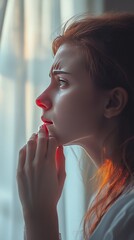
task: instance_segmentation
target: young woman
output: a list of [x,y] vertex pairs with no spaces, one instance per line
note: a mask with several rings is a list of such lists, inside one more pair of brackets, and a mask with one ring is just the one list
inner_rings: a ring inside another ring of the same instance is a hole
[[23,211],[26,230],[26,240],[59,240],[59,233],[57,211],[57,204],[61,194],[66,176],[65,169],[65,159],[63,151],[63,146],[75,144],[82,146],[94,162],[98,168],[96,176],[99,180],[100,185],[91,204],[88,209],[84,219],[83,234],[83,239],[99,240],[130,240],[134,239],[134,193],[133,189],[134,183],[134,60],[134,14],[119,14],[105,14],[97,17],[85,16],[79,18],[64,27],[62,34],[55,39],[52,45],[54,56],[54,61],[49,73],[50,79],[50,85],[36,100],[37,105],[42,108],[42,116],[41,118],[44,123],[37,134],[33,134],[25,146],[20,150],[17,174],[18,189]]

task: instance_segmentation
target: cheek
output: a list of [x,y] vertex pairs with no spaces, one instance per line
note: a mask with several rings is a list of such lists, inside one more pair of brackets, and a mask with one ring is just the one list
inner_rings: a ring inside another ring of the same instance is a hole
[[77,139],[78,139],[94,134],[98,128],[100,119],[101,119],[101,113],[100,108],[101,102],[98,96],[95,96],[94,92],[90,93],[85,91],[77,91],[69,92],[69,94],[60,95],[57,97],[55,99],[53,111],[53,115],[54,127],[50,125],[49,129],[50,131],[50,136],[51,134],[56,137],[59,144],[68,144],[75,141],[76,143]]
[[82,107],[83,105],[82,100],[78,93],[72,92],[73,93],[69,92],[71,93],[61,96],[61,98],[57,99],[54,110],[54,114],[57,122],[61,123],[59,124],[65,123],[65,122],[69,124],[76,121],[79,116],[81,111],[82,111]]
[[85,132],[86,135],[87,130],[88,132],[89,127],[94,127],[92,126],[95,120],[96,114],[96,106],[94,105],[97,105],[96,99],[93,98],[89,92],[83,91],[83,94],[81,90],[80,92],[76,91],[78,92],[73,92],[69,94],[59,97],[56,102],[54,111],[55,123],[59,131],[63,131],[68,133],[68,131],[73,133],[77,131],[80,132]]

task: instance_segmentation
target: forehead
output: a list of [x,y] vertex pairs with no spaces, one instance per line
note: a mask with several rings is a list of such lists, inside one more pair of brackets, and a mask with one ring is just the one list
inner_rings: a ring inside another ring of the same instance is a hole
[[51,66],[55,69],[64,69],[65,71],[69,71],[68,70],[73,72],[78,71],[78,68],[80,71],[83,66],[84,68],[84,61],[80,47],[75,45],[67,44],[63,44],[58,50],[55,56],[54,55],[54,59],[53,66]]

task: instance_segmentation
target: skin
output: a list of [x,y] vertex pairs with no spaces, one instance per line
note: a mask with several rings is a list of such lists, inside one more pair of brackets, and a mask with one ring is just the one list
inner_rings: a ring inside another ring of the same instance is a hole
[[[41,103],[43,117],[49,119],[54,123],[51,125],[47,125],[49,133],[49,135],[54,136],[57,140],[58,144],[66,145],[70,145],[74,144],[82,146],[86,150],[88,154],[98,166],[101,164],[101,152],[105,138],[113,132],[118,132],[118,123],[119,121],[118,116],[124,107],[127,101],[127,94],[124,89],[119,87],[109,91],[97,89],[85,68],[80,47],[68,44],[64,44],[59,49],[54,58],[54,62],[50,72],[50,78],[51,78],[49,87],[38,97],[36,101]],[[118,143],[117,135],[112,134],[109,146],[107,146],[108,151],[111,151]]]
[[86,71],[84,65],[84,60],[80,51],[80,47],[68,44],[63,44],[59,49],[55,55],[53,65],[50,71],[50,86],[37,98],[36,102],[42,109],[42,116],[47,119],[51,120],[53,124],[47,125],[48,133],[48,137],[44,128],[41,128],[37,134],[33,134],[25,146],[20,150],[17,174],[18,189],[23,211],[26,229],[27,240],[47,239],[52,240],[58,240],[58,230],[57,203],[61,195],[66,175],[65,170],[65,159],[63,150],[63,146],[76,144],[82,146],[93,160],[96,165],[101,165],[101,151],[104,141],[109,134],[112,133],[109,143],[107,145],[107,151],[110,155],[118,143],[118,133],[119,115],[123,109],[127,102],[127,93],[123,88],[119,87],[108,91],[98,90]]

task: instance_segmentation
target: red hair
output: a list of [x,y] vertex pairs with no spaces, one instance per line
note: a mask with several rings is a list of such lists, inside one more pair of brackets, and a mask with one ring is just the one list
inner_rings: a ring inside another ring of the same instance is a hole
[[[99,185],[96,197],[95,198],[85,216],[84,223],[84,235],[86,239],[92,234],[96,227],[110,207],[121,194],[125,188],[131,181],[133,177],[134,169],[133,153],[134,153],[134,101],[134,68],[133,64],[134,52],[134,14],[120,13],[108,13],[97,17],[85,16],[76,19],[68,25],[68,23],[64,26],[62,34],[55,39],[52,45],[54,55],[60,46],[65,43],[73,44],[80,47],[82,55],[85,60],[85,67],[96,87],[103,89],[112,89],[119,86],[124,88],[128,94],[128,101],[119,117],[120,118],[119,127],[119,136],[120,144],[116,150],[121,153],[118,159],[107,159],[104,154],[102,166],[97,170],[96,179],[99,179]],[[126,135],[125,128],[128,130]]]

